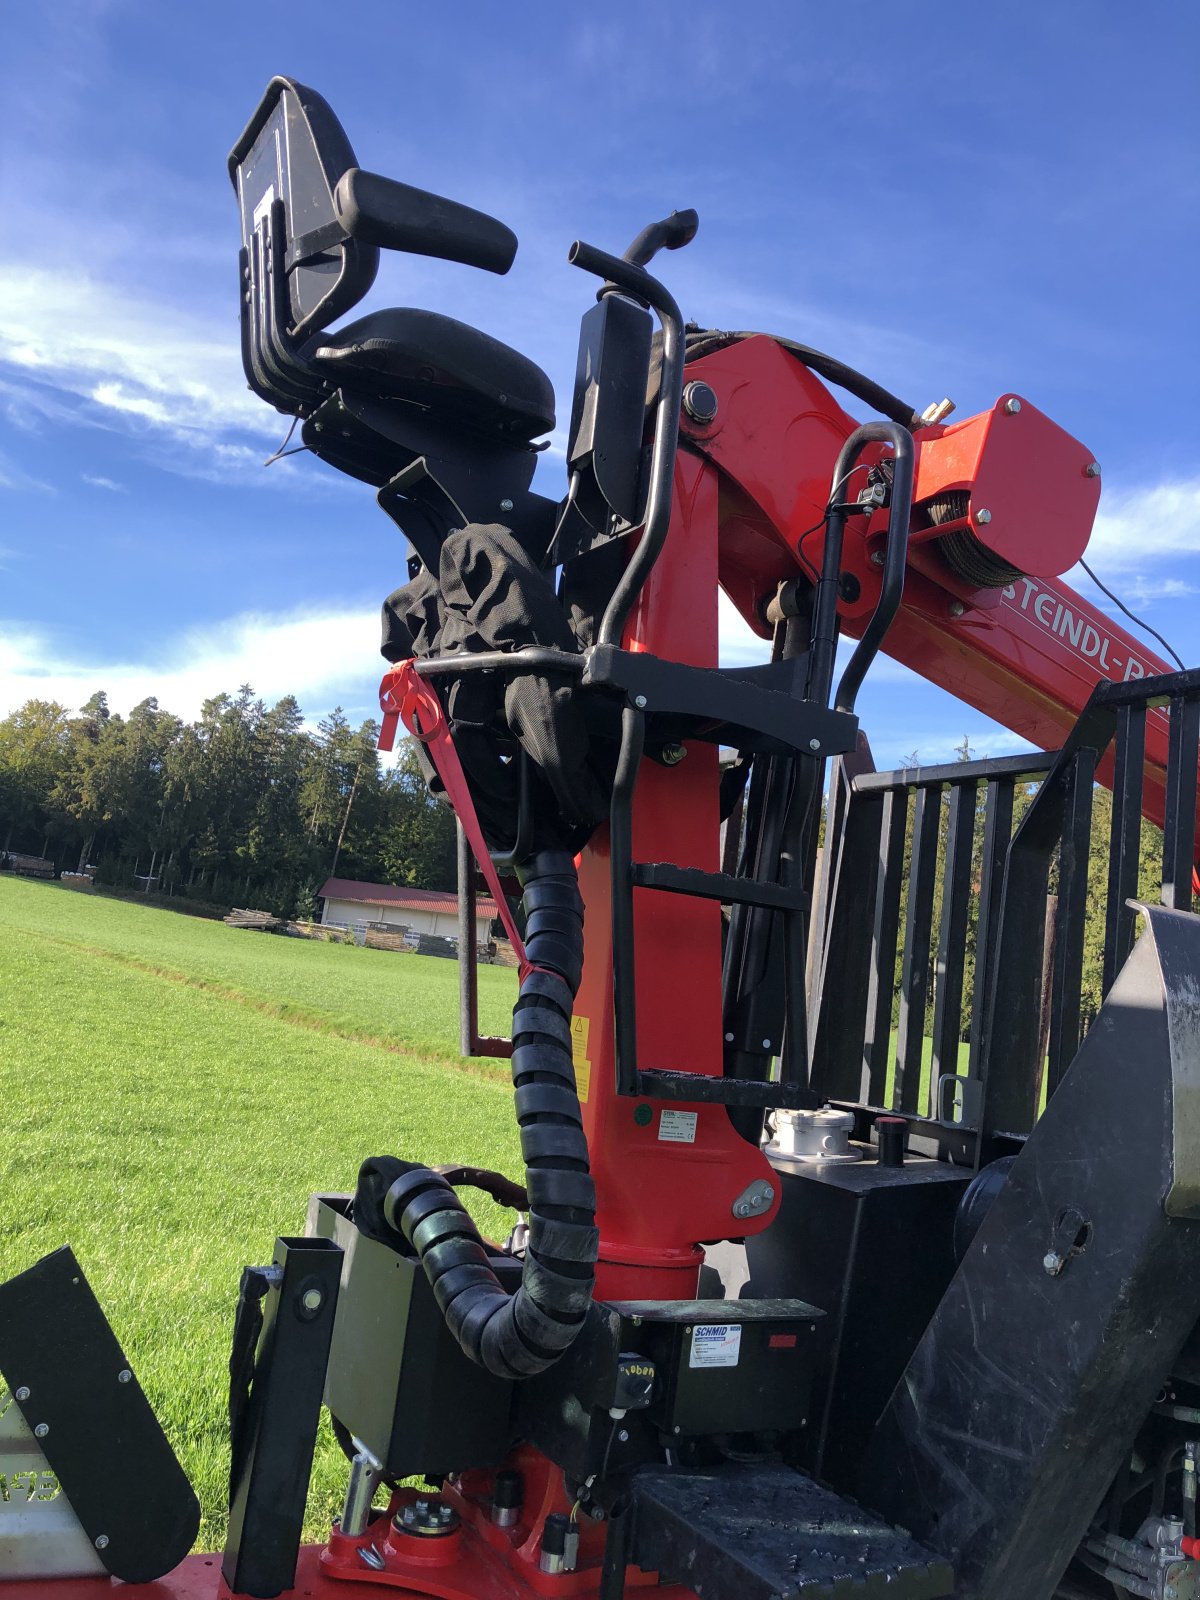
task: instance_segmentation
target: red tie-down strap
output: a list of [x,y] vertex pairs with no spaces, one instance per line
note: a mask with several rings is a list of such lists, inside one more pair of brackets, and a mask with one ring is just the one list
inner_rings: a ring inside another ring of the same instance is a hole
[[383,715],[378,747],[385,751],[392,751],[399,723],[426,746],[498,909],[498,913],[519,962],[519,977],[522,984],[531,971],[540,970],[527,960],[524,944],[518,931],[485,840],[437,691],[419,676],[411,659],[394,666],[380,681],[380,703]]

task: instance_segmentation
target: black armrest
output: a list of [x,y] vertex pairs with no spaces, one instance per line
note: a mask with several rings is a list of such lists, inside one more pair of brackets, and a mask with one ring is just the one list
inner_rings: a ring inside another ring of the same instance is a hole
[[334,207],[348,237],[374,246],[456,261],[504,275],[511,267],[517,248],[517,237],[504,224],[477,210],[359,168],[351,168],[342,174],[334,191]]

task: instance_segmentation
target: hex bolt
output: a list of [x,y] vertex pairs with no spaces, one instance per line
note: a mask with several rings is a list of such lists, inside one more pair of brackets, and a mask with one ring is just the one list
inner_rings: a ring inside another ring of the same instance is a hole
[[772,1046],[772,1041],[768,1038],[764,1038],[762,1041],[762,1049],[770,1049]]
[[312,1312],[317,1311],[323,1302],[323,1292],[318,1288],[314,1287],[305,1291],[301,1298],[302,1307],[307,1311]]
[[885,552],[881,549],[871,553],[870,558],[870,564],[876,567],[883,567],[885,563]]
[[976,514],[976,522],[980,525],[985,525],[990,523],[992,519],[992,514],[990,510],[986,508],[980,508]]
[[513,501],[509,498],[505,497],[500,502],[500,509],[505,512],[510,512],[513,508]]
[[15,1398],[19,1401],[29,1400],[31,1391],[27,1386],[19,1386],[15,1392]]
[[126,1368],[121,1370],[117,1376],[117,1381],[121,1384],[126,1384],[132,1381],[132,1374],[130,1370]]
[[1101,474],[1101,469],[1098,462],[1092,461],[1085,467],[1085,475],[1090,478],[1098,478]]
[[647,696],[640,694],[634,698],[634,704],[637,709],[645,709],[647,705]]
[[960,617],[964,614],[966,607],[962,601],[955,599],[950,602],[949,607],[949,614],[954,618]]
[[1054,1251],[1050,1251],[1043,1257],[1043,1267],[1048,1276],[1058,1276],[1064,1264],[1063,1256]]
[[99,1550],[103,1550],[107,1548],[109,1544],[109,1537],[104,1534],[100,1534],[95,1538],[94,1543],[95,1548]]
[[808,746],[810,750],[815,753],[820,751],[821,747],[821,743],[819,739],[815,737],[809,739]]
[[1019,414],[1022,408],[1020,400],[1015,397],[1010,397],[1004,404],[1004,412],[1011,415]]
[[[725,1042],[732,1043],[734,1039],[734,1034],[731,1032],[726,1032],[724,1036]],[[18,1392],[18,1398],[21,1398],[20,1392]]]
[[687,754],[686,747],[680,743],[672,743],[663,746],[662,757],[665,764],[669,766],[677,765],[684,760]]
[[617,1434],[617,1440],[621,1443],[628,1443],[630,1436],[627,1429],[620,1429]]
[[35,1437],[39,1438],[43,1438],[49,1434],[49,1425],[44,1423],[39,1423],[33,1430]]

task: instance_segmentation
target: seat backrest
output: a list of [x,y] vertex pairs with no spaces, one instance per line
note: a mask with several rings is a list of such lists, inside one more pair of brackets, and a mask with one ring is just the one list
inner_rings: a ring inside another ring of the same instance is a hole
[[247,248],[277,199],[285,207],[291,334],[297,341],[326,326],[361,300],[375,280],[380,255],[377,246],[344,236],[333,198],[340,177],[358,164],[342,126],[325,100],[315,91],[289,78],[277,76],[272,81],[229,157],[229,170],[240,204],[243,248]]

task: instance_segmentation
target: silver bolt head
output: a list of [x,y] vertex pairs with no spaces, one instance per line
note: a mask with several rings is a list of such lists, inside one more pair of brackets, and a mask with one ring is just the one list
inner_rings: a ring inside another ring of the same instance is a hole
[[43,1438],[49,1434],[49,1425],[44,1423],[39,1423],[33,1430],[35,1437],[39,1438]]
[[29,1399],[31,1391],[27,1386],[19,1386],[15,1392],[15,1398],[19,1401],[24,1401]]
[[663,747],[662,758],[665,764],[673,766],[678,764],[684,760],[687,754],[686,747],[680,743],[672,743]]
[[768,1038],[764,1038],[762,1041],[762,1049],[770,1049],[772,1046],[772,1041]]
[[117,1381],[122,1384],[126,1384],[132,1381],[132,1372],[128,1369],[122,1369],[117,1376]]
[[769,1184],[765,1184],[762,1193],[762,1198],[767,1205],[773,1203],[775,1196],[775,1189]]
[[1019,414],[1022,408],[1020,400],[1015,397],[1010,397],[1004,404],[1004,412],[1011,415]]
[[620,1429],[617,1434],[618,1441],[622,1443],[627,1443],[630,1436],[627,1429]]
[[731,1032],[726,1032],[724,1036],[725,1042],[732,1043],[734,1039],[734,1034]]
[[307,1290],[302,1296],[301,1303],[306,1311],[315,1311],[322,1305],[324,1296],[320,1289],[314,1287]]
[[640,694],[635,697],[634,704],[637,709],[645,709],[647,705],[647,696]]
[[513,508],[513,501],[509,498],[505,497],[500,502],[500,509],[505,512],[510,512]]
[[1059,1273],[1063,1265],[1063,1258],[1056,1252],[1050,1251],[1043,1257],[1043,1268],[1048,1275],[1055,1276]]
[[814,753],[819,752],[821,748],[821,743],[819,739],[814,737],[809,740],[808,748]]
[[109,1537],[104,1534],[99,1534],[94,1541],[94,1546],[99,1550],[104,1550],[109,1544]]
[[1096,478],[1101,476],[1101,466],[1095,461],[1091,461],[1085,468],[1085,475],[1090,478]]
[[988,508],[982,508],[977,511],[975,519],[978,524],[982,525],[986,525],[990,523],[992,519],[992,514]]
[[876,567],[883,567],[885,563],[885,554],[883,550],[876,550],[870,554],[870,563]]
[[965,606],[962,601],[957,599],[951,601],[949,605],[949,614],[953,617],[961,617],[965,612]]

